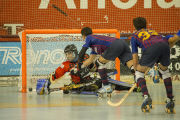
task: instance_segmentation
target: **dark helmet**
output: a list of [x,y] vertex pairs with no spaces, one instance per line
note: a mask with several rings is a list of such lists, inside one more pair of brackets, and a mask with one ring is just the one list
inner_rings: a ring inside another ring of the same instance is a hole
[[67,52],[72,52],[74,56],[74,59],[77,58],[78,54],[77,47],[73,44],[69,44],[71,45],[67,45],[64,50],[65,55]]

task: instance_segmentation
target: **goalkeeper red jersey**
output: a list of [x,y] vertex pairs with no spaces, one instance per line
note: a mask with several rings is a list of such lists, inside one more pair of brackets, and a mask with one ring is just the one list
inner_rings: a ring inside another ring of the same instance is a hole
[[[70,72],[70,70],[74,67],[76,66],[74,65],[77,65],[79,60],[76,62],[72,62],[66,61],[61,64],[55,71],[55,75],[52,76],[52,80],[58,79],[59,78],[63,76],[66,72]],[[71,75],[72,81],[75,83],[79,83],[81,79],[80,78],[79,76]],[[84,60],[84,61],[89,58],[89,55],[85,55]]]

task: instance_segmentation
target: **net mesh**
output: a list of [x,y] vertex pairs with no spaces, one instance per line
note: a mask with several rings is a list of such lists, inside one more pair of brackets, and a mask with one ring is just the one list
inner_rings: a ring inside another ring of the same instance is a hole
[[[35,89],[36,88],[36,84],[38,79],[47,79],[49,74],[55,71],[65,60],[64,49],[67,45],[72,44],[76,45],[76,46],[79,52],[80,51],[84,43],[82,39],[81,34],[27,34],[26,39],[26,62],[27,68],[26,66],[27,74],[27,88],[31,88]],[[72,77],[68,76],[61,80],[57,83],[51,85],[52,88],[59,87],[63,87],[65,83],[67,85],[71,83],[71,78]],[[110,61],[110,62],[106,64],[107,69],[115,69],[115,63],[114,61]],[[21,76],[18,85],[21,90],[22,86],[22,79]],[[115,34],[100,34],[103,35],[110,36],[115,38]],[[90,55],[91,50],[89,48],[86,53]],[[20,71],[20,75],[22,75],[22,71]],[[98,55],[97,55],[96,59],[100,56]]]
[[[155,29],[158,33],[163,32],[167,33],[170,32],[175,33],[179,30],[180,22],[180,15],[179,17],[180,9],[180,4],[179,0],[1,0],[0,3],[0,35],[11,34],[12,29],[3,25],[5,24],[24,24],[24,26],[17,26],[16,33],[17,33],[23,29],[79,29],[86,26],[90,27],[93,29],[117,29],[121,32],[127,33],[131,33],[135,30],[132,22],[133,18],[140,16],[147,18],[148,26],[146,27]],[[54,5],[66,13],[68,15],[63,14],[51,5]]]

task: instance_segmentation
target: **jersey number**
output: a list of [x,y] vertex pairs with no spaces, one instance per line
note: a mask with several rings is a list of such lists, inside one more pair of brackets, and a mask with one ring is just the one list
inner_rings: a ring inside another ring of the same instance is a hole
[[143,41],[147,40],[147,38],[148,40],[150,36],[154,35],[158,35],[158,33],[154,30],[150,30],[148,31],[143,31],[138,34],[139,39],[140,38],[143,37]]

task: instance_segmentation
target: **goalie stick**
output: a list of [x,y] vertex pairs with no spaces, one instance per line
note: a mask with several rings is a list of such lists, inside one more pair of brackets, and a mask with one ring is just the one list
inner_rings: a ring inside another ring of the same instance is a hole
[[58,88],[51,88],[50,87],[49,92],[59,91],[64,89],[64,87],[60,87]]
[[[62,89],[70,90],[75,88],[83,88],[87,86],[91,85],[95,83],[97,79],[95,76],[94,78],[91,82],[87,83],[77,84],[68,85],[63,87],[54,88],[50,88],[49,91],[50,92],[64,90]],[[79,94],[83,91],[78,91],[78,95]],[[73,93],[75,92],[74,90]],[[64,77],[63,75],[62,77]],[[57,78],[57,80],[58,80],[58,79]],[[82,90],[83,90],[84,89],[82,89]],[[70,92],[71,94],[71,91]],[[76,92],[77,94],[77,91]],[[84,94],[85,94],[85,93],[84,92]],[[92,94],[92,93],[91,92],[91,94]]]
[[52,84],[56,83],[60,80],[69,75],[70,75],[70,72],[67,73],[61,77],[57,79],[56,78],[53,82],[52,77],[52,72],[50,76],[50,81]]
[[[106,103],[109,104],[111,106],[116,107],[121,105],[124,101],[130,94],[134,89],[137,85],[136,82],[131,88],[124,96],[118,103],[112,103],[110,100]],[[147,69],[144,75],[146,75],[150,69],[149,67],[148,71]]]

